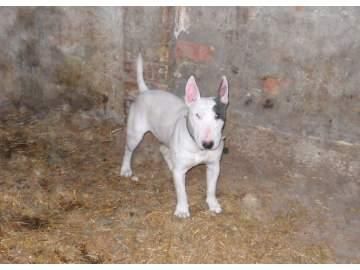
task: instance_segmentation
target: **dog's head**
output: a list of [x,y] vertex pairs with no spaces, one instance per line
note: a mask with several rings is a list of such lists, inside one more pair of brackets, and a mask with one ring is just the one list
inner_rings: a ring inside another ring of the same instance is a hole
[[186,84],[185,93],[185,102],[189,109],[189,112],[187,120],[187,124],[189,132],[200,149],[214,150],[218,147],[222,139],[222,131],[224,126],[226,115],[226,110],[228,103],[229,96],[228,93],[228,82],[225,76],[223,76],[218,90],[218,95],[214,97],[201,98],[199,89],[193,76],[191,76]]

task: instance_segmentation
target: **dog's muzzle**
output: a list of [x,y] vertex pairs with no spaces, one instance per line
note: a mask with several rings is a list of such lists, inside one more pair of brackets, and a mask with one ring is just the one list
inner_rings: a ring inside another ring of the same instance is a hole
[[213,145],[214,147],[214,142],[212,141],[204,141],[203,143],[202,141],[202,146],[206,149],[212,149]]

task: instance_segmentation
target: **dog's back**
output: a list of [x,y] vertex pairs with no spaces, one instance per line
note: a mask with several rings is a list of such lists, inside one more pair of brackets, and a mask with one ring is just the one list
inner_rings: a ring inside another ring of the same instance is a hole
[[183,100],[171,93],[161,90],[149,90],[143,79],[143,65],[141,55],[138,56],[137,63],[137,81],[139,89],[139,93],[131,106],[128,121],[140,122],[142,126],[138,128],[142,128],[152,132],[163,144],[169,145],[168,144],[176,123],[178,119],[185,116],[188,110]]

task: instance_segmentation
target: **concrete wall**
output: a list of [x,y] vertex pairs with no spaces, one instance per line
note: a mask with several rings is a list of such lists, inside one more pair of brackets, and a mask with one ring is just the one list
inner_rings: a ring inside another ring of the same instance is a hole
[[0,79],[1,83],[0,94],[0,112],[3,117],[14,108],[35,113],[43,113],[50,109],[58,108],[62,106],[67,110],[73,111],[97,108],[104,113],[110,116],[116,116],[122,114],[122,100],[123,40],[123,8],[75,8],[39,7],[37,8],[0,8],[0,42],[2,49],[0,53]]
[[145,78],[153,87],[168,89],[182,96],[185,83],[190,74],[195,74],[203,95],[215,95],[221,74],[228,75],[231,89],[231,104],[229,108],[229,127],[260,126],[300,136],[315,136],[325,140],[342,140],[360,143],[359,69],[360,8],[266,7],[228,7],[224,8],[196,7],[148,7],[100,8],[0,8],[0,42],[2,49],[0,53],[0,112],[3,116],[12,108],[23,108],[36,112],[47,110],[58,105],[70,103],[72,110],[95,108],[120,120],[124,119],[124,102],[136,90],[134,66],[134,60],[138,52],[142,51],[145,63]]
[[230,78],[231,96],[230,118],[236,125],[259,125],[294,134],[319,137],[324,140],[343,140],[353,142],[360,142],[360,97],[359,93],[360,67],[359,57],[360,9],[356,8],[268,7],[257,7],[217,8],[201,7],[203,8],[188,8],[183,12],[188,21],[186,31],[180,34],[177,41],[176,73],[181,74],[175,81],[176,88],[182,89],[189,74],[194,72],[199,79],[201,89],[212,95],[216,89],[221,74],[225,74]]

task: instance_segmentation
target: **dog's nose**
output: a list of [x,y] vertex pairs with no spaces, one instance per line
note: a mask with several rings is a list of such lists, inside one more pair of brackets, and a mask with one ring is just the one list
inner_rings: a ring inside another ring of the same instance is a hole
[[205,149],[211,149],[213,147],[214,143],[213,141],[203,141],[203,143],[202,144]]

